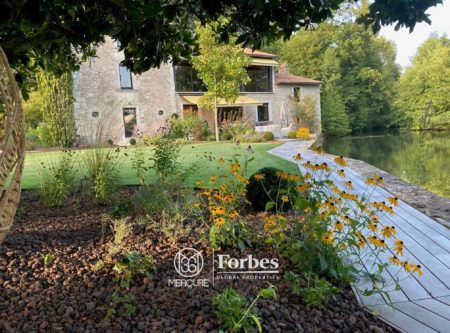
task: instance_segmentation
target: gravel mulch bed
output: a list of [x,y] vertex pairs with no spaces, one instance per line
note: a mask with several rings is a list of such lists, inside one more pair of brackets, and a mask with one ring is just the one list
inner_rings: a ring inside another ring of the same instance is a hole
[[[253,299],[264,282],[239,280],[229,281],[219,281],[207,288],[178,288],[168,285],[168,279],[178,278],[173,266],[173,257],[179,249],[190,246],[210,254],[206,242],[198,242],[198,238],[192,233],[177,240],[165,237],[157,229],[134,233],[127,241],[127,250],[136,250],[154,257],[158,269],[152,278],[135,278],[128,291],[136,296],[136,313],[130,317],[118,307],[115,316],[106,319],[106,313],[111,307],[111,296],[116,291],[123,291],[115,281],[111,263],[106,262],[103,269],[96,270],[92,268],[100,260],[105,260],[112,236],[108,228],[102,227],[102,216],[107,210],[90,202],[85,201],[59,209],[47,210],[34,200],[32,194],[26,193],[22,201],[20,212],[12,230],[0,248],[0,332],[160,332],[217,332],[222,327],[215,316],[211,298],[226,287],[235,287],[249,299]],[[393,328],[360,308],[349,286],[343,286],[340,294],[323,308],[308,308],[299,297],[292,295],[281,279],[273,283],[277,285],[277,299],[272,301],[261,301],[257,306],[265,332],[396,332]],[[46,267],[40,254],[55,253],[54,260]],[[205,266],[200,276],[207,278],[212,264],[205,260]],[[250,250],[255,257],[273,255],[256,250]]]

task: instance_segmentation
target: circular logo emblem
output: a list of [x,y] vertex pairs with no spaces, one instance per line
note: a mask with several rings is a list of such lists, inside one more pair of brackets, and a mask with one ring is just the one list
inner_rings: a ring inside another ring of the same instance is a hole
[[198,251],[192,248],[184,248],[177,253],[174,258],[174,266],[177,273],[184,277],[188,278],[197,276],[201,271],[203,267],[203,259],[202,254]]

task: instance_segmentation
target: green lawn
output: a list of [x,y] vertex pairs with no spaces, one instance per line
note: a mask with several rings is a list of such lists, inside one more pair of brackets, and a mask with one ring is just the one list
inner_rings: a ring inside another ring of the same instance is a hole
[[[227,174],[228,167],[227,163],[221,164],[216,161],[220,158],[230,159],[236,154],[245,155],[247,150],[248,144],[242,144],[238,147],[233,143],[206,143],[182,146],[181,155],[181,163],[184,168],[188,168],[195,164],[195,172],[185,180],[186,185],[193,185],[197,179],[201,179],[206,182],[211,175],[216,175]],[[298,169],[295,164],[274,156],[266,152],[280,144],[276,143],[255,143],[251,145],[253,152],[251,155],[255,159],[249,164],[248,171],[248,176],[254,173],[260,168],[267,166],[276,167],[294,173],[298,173]],[[39,187],[39,174],[42,167],[41,163],[48,164],[58,156],[61,152],[29,152],[26,156],[22,185],[24,189],[31,189]],[[131,157],[135,148],[130,148],[126,149],[122,149],[120,155],[120,180],[122,184],[127,185],[137,184],[138,181],[134,171],[131,167]],[[74,156],[75,166],[80,177],[84,175],[83,154],[89,153],[85,150],[77,150]],[[152,182],[155,177],[155,173],[149,170],[147,181]],[[146,147],[146,157],[150,158],[152,155],[152,147]]]

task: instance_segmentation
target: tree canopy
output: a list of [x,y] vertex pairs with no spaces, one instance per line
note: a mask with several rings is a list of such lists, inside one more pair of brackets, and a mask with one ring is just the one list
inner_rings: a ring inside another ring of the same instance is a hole
[[411,66],[404,71],[397,84],[394,105],[398,112],[398,116],[397,120],[399,125],[419,129],[441,129],[450,128],[450,39],[446,36],[440,36],[433,35],[420,46],[412,60]]
[[[281,38],[288,39],[294,31],[322,22],[333,16],[333,11],[349,0],[312,0],[308,1],[298,0],[274,1],[256,0],[252,1],[240,0],[199,1],[193,0],[84,0],[76,1],[48,0],[16,0],[0,2],[0,45],[5,51],[11,64],[16,70],[19,83],[23,81],[34,66],[46,67],[58,72],[77,69],[78,64],[87,57],[95,54],[95,46],[104,41],[104,37],[108,35],[121,42],[121,48],[125,54],[124,64],[135,73],[140,73],[152,67],[159,66],[162,62],[180,57],[190,57],[195,50],[194,19],[205,24],[223,16],[229,20],[229,24],[217,26],[217,32],[223,42],[233,36],[237,37],[236,43],[258,48],[269,41]],[[426,10],[430,7],[442,2],[442,0],[399,0],[395,1],[375,0],[363,20],[378,30],[381,25],[393,23],[413,29],[416,22],[429,21]]]
[[[382,128],[387,126],[391,112],[392,91],[396,80],[399,74],[399,69],[395,62],[395,45],[385,39],[374,34],[357,23],[334,23],[324,22],[314,30],[300,31],[287,42],[282,45],[280,51],[280,59],[288,63],[292,73],[320,80],[325,83],[322,92],[322,103],[325,99],[328,92],[333,92],[323,105],[322,112],[323,121],[328,124],[324,127],[324,133],[333,128],[333,119],[326,118],[339,112],[342,129],[333,133],[333,135],[348,133],[347,117],[352,131],[359,131],[376,128]],[[338,110],[327,110],[327,106],[338,105]],[[347,116],[342,115],[345,109]]]
[[192,58],[192,63],[207,89],[200,101],[200,105],[214,111],[215,129],[216,141],[219,141],[219,135],[218,112],[217,107],[218,99],[223,99],[229,103],[233,103],[239,95],[239,88],[250,81],[246,68],[251,62],[251,58],[245,54],[239,46],[226,43],[219,43],[216,38],[212,25],[201,26],[198,23],[197,30],[199,45],[199,55]]

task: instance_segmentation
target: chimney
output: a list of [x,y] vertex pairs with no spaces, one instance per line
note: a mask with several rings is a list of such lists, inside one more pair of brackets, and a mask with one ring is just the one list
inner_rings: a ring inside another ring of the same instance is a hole
[[287,63],[284,63],[280,64],[279,70],[279,74],[283,75],[287,75],[289,74],[289,70],[288,65]]

